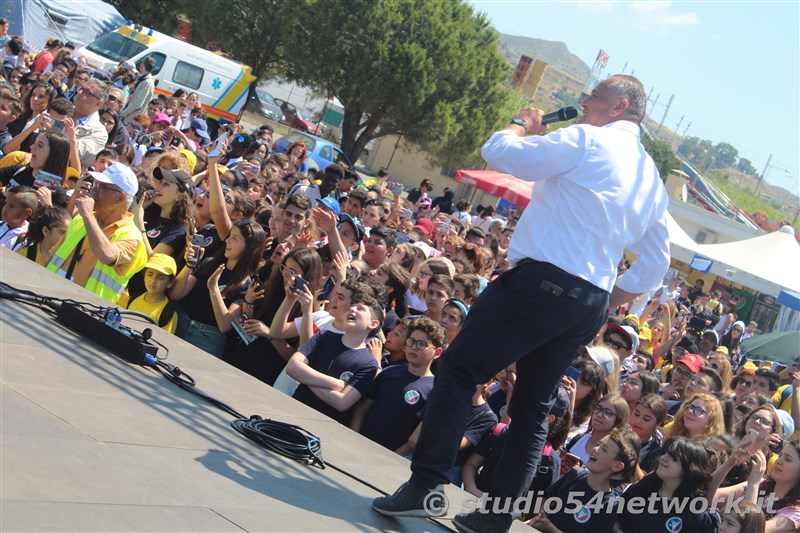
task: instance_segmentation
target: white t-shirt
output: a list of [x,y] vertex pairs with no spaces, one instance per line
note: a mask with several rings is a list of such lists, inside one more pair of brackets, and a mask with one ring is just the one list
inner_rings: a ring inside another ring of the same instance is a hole
[[2,246],[16,251],[22,243],[21,237],[27,234],[29,224],[27,220],[20,227],[12,229],[5,223],[0,224],[0,246]]

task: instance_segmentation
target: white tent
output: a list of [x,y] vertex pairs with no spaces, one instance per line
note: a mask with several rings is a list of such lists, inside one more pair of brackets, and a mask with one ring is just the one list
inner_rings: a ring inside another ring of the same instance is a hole
[[740,285],[777,297],[783,289],[800,292],[800,246],[794,236],[794,230],[790,227],[786,227],[781,230],[736,242],[709,245],[695,243],[668,213],[667,222],[670,238],[672,257],[687,264],[691,263],[695,255],[708,259],[711,263],[710,272]]
[[713,261],[711,272],[734,282],[777,297],[783,288],[800,293],[800,246],[794,236],[794,230],[787,226],[778,231],[737,242],[706,245],[698,245],[698,253]]
[[63,42],[72,41],[78,48],[91,42],[101,35],[113,31],[126,21],[113,6],[99,0],[0,0],[0,13],[10,21],[9,35],[22,35],[35,52],[42,48],[49,38],[58,38]]

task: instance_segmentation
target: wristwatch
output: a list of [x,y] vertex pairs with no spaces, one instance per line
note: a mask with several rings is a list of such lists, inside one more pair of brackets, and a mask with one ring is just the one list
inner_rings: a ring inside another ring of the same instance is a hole
[[527,121],[523,118],[519,116],[515,116],[511,121],[512,124],[518,125],[522,127],[527,133],[528,125]]

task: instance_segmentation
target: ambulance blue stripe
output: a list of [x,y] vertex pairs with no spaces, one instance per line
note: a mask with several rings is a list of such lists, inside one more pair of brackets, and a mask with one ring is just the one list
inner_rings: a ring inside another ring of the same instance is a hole
[[244,106],[244,102],[241,100],[246,99],[246,98],[249,92],[249,84],[247,87],[246,85],[244,90],[240,96],[228,109],[228,111],[232,111],[241,101]]
[[243,70],[240,69],[240,71],[238,75],[233,82],[229,85],[221,96],[214,102],[213,107],[216,107],[219,103],[228,93],[236,84],[243,75]]

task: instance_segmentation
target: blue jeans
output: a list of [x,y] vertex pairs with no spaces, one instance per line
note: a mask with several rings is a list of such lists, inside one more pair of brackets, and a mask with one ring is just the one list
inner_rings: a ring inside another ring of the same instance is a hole
[[490,492],[491,496],[518,497],[528,491],[543,449],[548,429],[547,420],[561,377],[576,355],[578,347],[591,341],[606,319],[609,296],[607,292],[548,263],[525,260],[493,281],[474,303],[460,332],[442,356],[434,387],[428,403],[421,433],[413,455],[411,483],[422,488],[431,488],[448,482],[448,471],[455,461],[476,385],[483,383],[513,362],[517,361],[517,377],[509,412],[512,420],[504,453],[492,479]]
[[217,326],[211,326],[194,320],[185,315],[181,315],[176,331],[176,335],[193,345],[219,358],[222,358],[226,344],[226,335],[221,332]]

